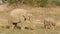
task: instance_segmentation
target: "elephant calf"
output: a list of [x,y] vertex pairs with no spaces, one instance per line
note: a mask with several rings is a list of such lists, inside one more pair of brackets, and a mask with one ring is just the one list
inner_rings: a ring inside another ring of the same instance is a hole
[[53,20],[55,19],[48,18],[46,19],[44,19],[44,28],[49,29],[52,27],[54,29],[56,25],[55,21]]

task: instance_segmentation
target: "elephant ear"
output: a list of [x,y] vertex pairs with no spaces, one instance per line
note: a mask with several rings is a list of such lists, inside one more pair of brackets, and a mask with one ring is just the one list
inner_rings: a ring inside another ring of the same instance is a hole
[[[22,20],[23,22],[24,18],[27,18],[25,17],[26,15],[27,10],[23,9],[15,8],[17,9],[15,9],[10,12],[10,16],[13,17],[15,22],[17,21],[18,22],[20,20]],[[27,19],[25,19],[25,20],[26,20]]]

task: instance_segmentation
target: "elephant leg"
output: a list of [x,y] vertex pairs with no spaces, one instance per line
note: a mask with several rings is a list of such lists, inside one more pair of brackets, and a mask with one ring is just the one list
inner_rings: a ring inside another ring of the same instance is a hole
[[17,26],[17,23],[13,23],[14,26],[13,27],[14,30]]
[[23,15],[21,18],[20,16],[21,24],[21,29],[24,30],[25,28],[24,24],[25,25],[24,19]]

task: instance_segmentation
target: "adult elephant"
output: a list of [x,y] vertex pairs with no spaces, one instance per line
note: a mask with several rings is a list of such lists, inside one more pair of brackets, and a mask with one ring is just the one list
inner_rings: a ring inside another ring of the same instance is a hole
[[28,20],[30,21],[30,17],[33,15],[28,13],[29,11],[25,9],[20,9],[18,8],[13,10],[10,12],[11,21],[14,26],[14,28],[17,27],[17,23],[21,23],[20,24],[22,28],[23,30],[25,26],[24,25],[25,21]]

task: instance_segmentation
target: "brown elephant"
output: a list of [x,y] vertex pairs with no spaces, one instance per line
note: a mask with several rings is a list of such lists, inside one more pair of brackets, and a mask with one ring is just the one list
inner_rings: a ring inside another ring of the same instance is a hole
[[19,22],[21,26],[21,29],[24,29],[25,28],[24,24],[26,20],[29,20],[29,22],[32,14],[31,15],[27,12],[29,11],[25,9],[20,9],[19,8],[12,10],[10,13],[11,21],[12,23],[10,24],[14,25],[14,29],[16,27]]
[[56,23],[54,19],[50,18],[46,18],[45,20],[44,18],[44,28],[49,29],[51,29],[51,26],[54,30],[55,29]]

